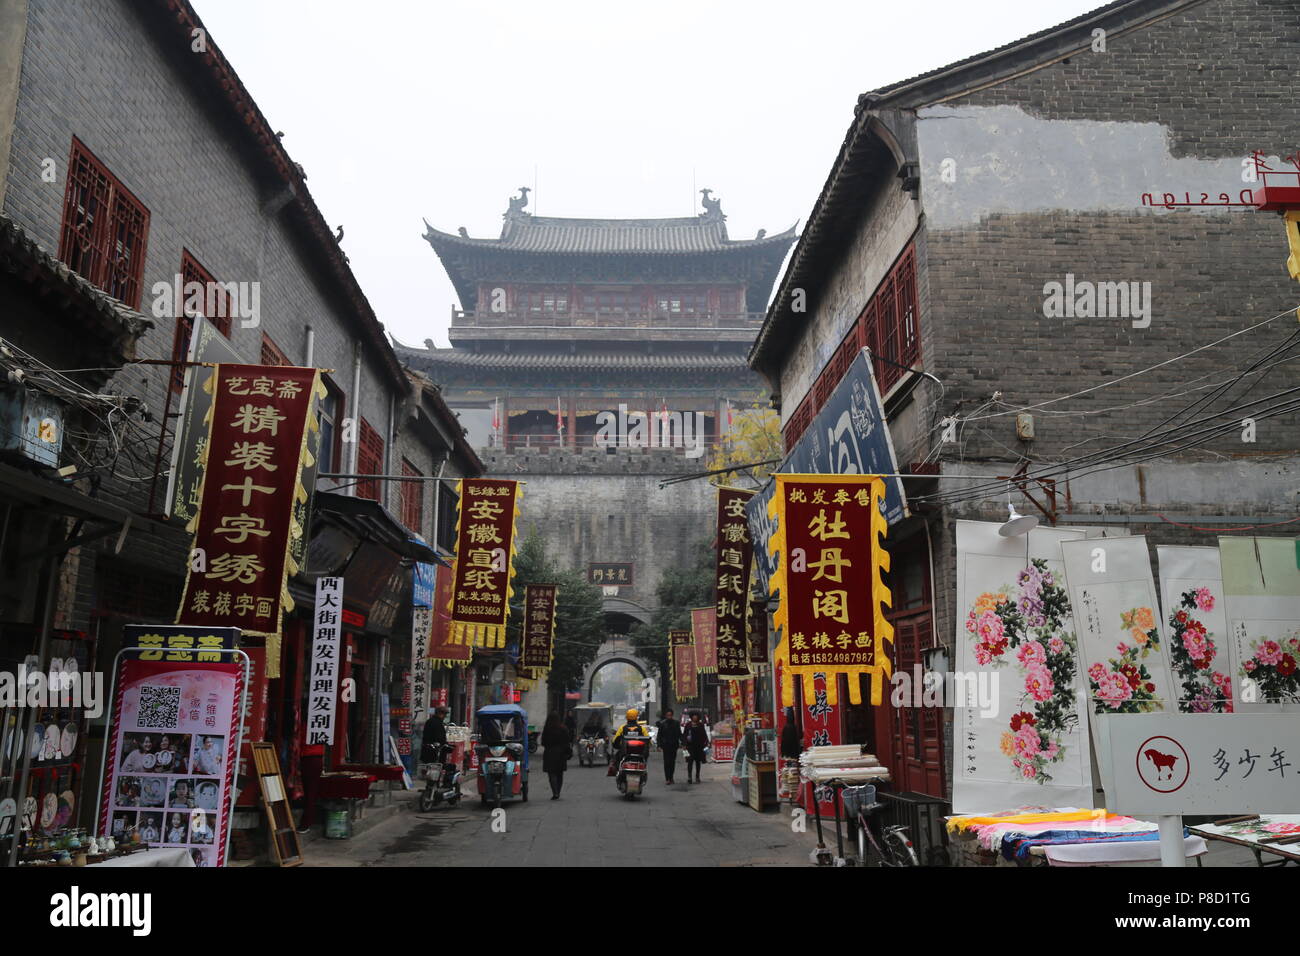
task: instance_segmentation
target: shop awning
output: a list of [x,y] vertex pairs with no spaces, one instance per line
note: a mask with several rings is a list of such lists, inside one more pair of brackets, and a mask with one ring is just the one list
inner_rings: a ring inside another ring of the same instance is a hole
[[[105,501],[94,499],[67,485],[6,464],[0,464],[0,498],[10,505],[104,525],[96,529],[87,531],[64,543],[57,551],[65,551],[99,538],[117,534],[120,542],[131,527],[132,515],[129,511]],[[30,559],[39,555],[23,555]]]
[[439,563],[439,557],[435,551],[415,537],[415,533],[406,527],[382,505],[371,499],[348,496],[333,492],[317,491],[313,503],[313,511],[318,514],[328,514],[359,533],[366,539],[382,544],[404,557],[426,563]]

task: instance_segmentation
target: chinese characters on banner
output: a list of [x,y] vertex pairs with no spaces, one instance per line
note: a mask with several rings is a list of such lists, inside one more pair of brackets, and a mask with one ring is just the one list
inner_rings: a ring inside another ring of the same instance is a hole
[[409,706],[414,714],[423,716],[428,710],[429,669],[428,655],[434,622],[434,612],[432,608],[416,606],[412,608],[412,662]]
[[717,672],[721,679],[737,680],[749,677],[748,637],[746,625],[749,591],[749,578],[752,559],[752,546],[745,508],[753,492],[719,487],[717,503],[717,531],[715,593],[715,649]]
[[513,575],[514,535],[519,487],[517,482],[491,479],[461,479],[458,489],[460,494],[454,588],[452,596],[450,643],[500,648],[505,646],[505,630],[513,589],[510,582]]
[[679,701],[692,699],[699,695],[695,653],[691,632],[687,630],[671,630],[668,635],[673,668],[674,692]]
[[449,643],[451,629],[451,597],[455,574],[454,569],[440,565],[436,569],[436,583],[433,609],[434,613],[433,628],[427,653],[430,666],[434,669],[464,665],[472,660],[473,650],[471,645]]
[[316,586],[314,621],[315,632],[308,672],[308,702],[306,732],[306,742],[311,745],[333,744],[338,690],[338,679],[341,650],[341,615],[343,595],[343,579],[339,577],[322,577],[317,579]]
[[192,558],[176,620],[178,624],[239,627],[244,634],[267,637],[267,677],[279,678],[279,645],[283,613],[294,607],[285,583],[299,568],[290,553],[291,543],[304,533],[294,516],[294,502],[307,499],[300,475],[310,462],[308,434],[319,427],[312,412],[314,396],[324,394],[317,369],[273,366],[218,365],[205,386],[213,395],[199,509],[187,528],[194,533]]
[[847,675],[851,703],[861,704],[860,674],[872,674],[872,705],[881,704],[883,686],[892,671],[886,642],[893,642],[893,628],[882,611],[890,606],[891,596],[880,577],[889,567],[889,556],[879,542],[888,528],[880,507],[885,495],[885,485],[878,477],[857,475],[777,475],[771,513],[778,521],[770,547],[780,557],[769,586],[781,594],[775,621],[783,636],[776,655],[787,663],[782,676],[782,702],[788,706],[793,702],[792,677],[802,675],[806,699],[814,696],[815,673],[825,673],[829,704],[836,704],[837,673]]
[[635,564],[629,563],[589,563],[587,577],[588,583],[603,586],[632,586],[634,582],[633,573]]
[[126,652],[129,657],[147,661],[192,662],[219,662],[229,657],[216,652],[237,648],[241,631],[233,627],[193,628],[181,626],[127,625],[123,627],[123,647],[139,647],[147,650]]
[[749,651],[749,660],[751,665],[769,663],[767,606],[766,601],[761,600],[752,602],[750,612]]
[[[122,838],[133,829],[144,844],[188,849],[197,866],[224,866],[245,678],[244,662],[209,650],[192,651],[183,645],[176,650],[134,652],[122,658],[115,697],[99,823],[100,832]],[[207,655],[217,660],[198,660]]]
[[528,585],[525,589],[524,642],[521,666],[526,669],[530,680],[538,679],[550,669],[553,656],[553,645],[556,620],[558,587],[554,585]]
[[692,637],[695,649],[695,661],[697,669],[700,673],[714,673],[717,669],[716,613],[714,607],[691,609]]

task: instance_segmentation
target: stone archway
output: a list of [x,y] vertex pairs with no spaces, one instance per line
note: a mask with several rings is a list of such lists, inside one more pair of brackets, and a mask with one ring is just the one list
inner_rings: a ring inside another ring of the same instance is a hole
[[589,666],[584,677],[584,687],[588,701],[593,699],[593,690],[596,677],[600,670],[608,665],[616,663],[625,663],[636,669],[643,678],[650,676],[645,663],[635,656],[624,651],[616,651],[602,655],[592,662]]

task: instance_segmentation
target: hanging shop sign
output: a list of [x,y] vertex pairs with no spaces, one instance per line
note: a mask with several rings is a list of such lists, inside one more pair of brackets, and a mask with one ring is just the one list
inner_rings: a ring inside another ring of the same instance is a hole
[[760,600],[752,602],[750,610],[749,651],[749,660],[751,665],[765,665],[769,663],[767,606],[766,601]]
[[691,609],[692,638],[695,649],[695,658],[697,670],[701,673],[713,673],[717,671],[717,642],[716,609],[712,607]]
[[412,604],[416,607],[434,607],[436,584],[436,575],[439,565],[423,562],[415,562],[412,571]]
[[[888,425],[873,372],[870,349],[863,349],[777,471],[790,474],[864,475],[897,475],[899,470]],[[770,549],[770,540],[776,529],[770,506],[776,491],[775,481],[771,481],[750,501],[747,510],[755,544],[755,565],[758,581],[765,593],[773,591],[768,581],[776,569],[776,561]],[[901,478],[883,478],[885,493],[881,506],[887,523],[890,527],[909,515]]]
[[100,832],[120,837],[135,832],[145,844],[189,849],[197,866],[224,866],[245,683],[245,664],[239,652],[219,654],[218,661],[168,660],[163,650],[161,660],[122,655],[119,666],[107,750],[99,823]]
[[238,646],[241,632],[237,627],[196,627],[173,625],[124,625],[123,630],[123,656],[148,661],[192,662],[214,662],[223,660],[222,650],[230,651]]
[[861,704],[860,675],[872,675],[872,705],[881,704],[883,686],[892,671],[888,650],[895,632],[883,613],[892,601],[880,575],[889,568],[889,557],[880,542],[888,528],[880,506],[885,499],[885,484],[878,477],[857,475],[777,475],[771,514],[779,523],[769,545],[780,557],[770,586],[781,594],[775,621],[783,636],[777,652],[788,664],[782,679],[783,705],[793,705],[792,677],[802,675],[806,697],[813,697],[814,674],[825,672],[830,704],[836,704],[836,674],[847,674],[851,703]]
[[338,693],[339,666],[342,650],[341,636],[343,589],[343,579],[339,577],[320,577],[316,583],[315,606],[313,619],[315,631],[308,673],[308,700],[306,733],[308,745],[333,744]]
[[424,606],[414,606],[411,611],[412,629],[410,688],[410,699],[406,704],[415,714],[424,715],[428,708],[429,676],[429,666],[428,655],[434,624],[434,611],[432,607]]
[[1248,809],[1254,813],[1283,813],[1295,810],[1300,783],[1292,765],[1300,751],[1300,722],[1291,714],[1161,714],[1099,715],[1099,733],[1105,735],[1110,745],[1099,750],[1099,763],[1105,753],[1110,760],[1101,767],[1108,809],[1132,815],[1220,814]]
[[521,662],[523,668],[531,670],[530,680],[540,678],[550,669],[554,654],[554,642],[557,608],[558,585],[528,585],[525,589],[524,644]]
[[455,573],[454,568],[438,565],[436,572],[436,583],[434,605],[433,627],[427,652],[427,657],[433,669],[463,665],[471,661],[474,653],[472,644],[450,643],[451,626],[451,599]]
[[218,365],[205,386],[213,396],[199,510],[190,523],[194,536],[187,578],[177,616],[177,624],[238,627],[246,634],[266,637],[268,677],[279,678],[279,645],[283,613],[294,607],[285,582],[299,569],[289,550],[291,542],[305,531],[294,519],[294,502],[307,496],[300,477],[309,460],[307,435],[318,427],[313,410],[313,397],[324,394],[318,369],[238,365]]
[[675,696],[680,700],[691,700],[698,695],[698,680],[694,646],[690,630],[670,630],[669,641],[672,663]]
[[746,626],[749,594],[749,577],[752,560],[752,542],[745,509],[754,492],[737,489],[719,488],[717,502],[717,530],[715,579],[716,647],[717,672],[721,679],[740,680],[749,677],[748,635]]
[[451,643],[499,648],[505,646],[505,630],[513,588],[514,529],[517,516],[519,493],[519,482],[487,479],[463,479],[458,483],[459,501],[455,578],[451,606]]

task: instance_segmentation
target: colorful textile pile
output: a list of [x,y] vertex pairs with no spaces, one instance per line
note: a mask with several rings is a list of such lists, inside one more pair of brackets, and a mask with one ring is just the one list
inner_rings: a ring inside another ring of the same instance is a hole
[[1032,846],[1147,840],[1158,840],[1158,828],[1152,823],[1110,813],[1102,809],[1059,808],[1050,810],[1042,808],[1022,808],[1013,811],[985,816],[952,817],[948,822],[949,832],[970,834],[983,849],[993,852],[999,851],[1006,860],[1025,860]]

